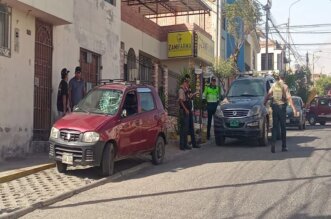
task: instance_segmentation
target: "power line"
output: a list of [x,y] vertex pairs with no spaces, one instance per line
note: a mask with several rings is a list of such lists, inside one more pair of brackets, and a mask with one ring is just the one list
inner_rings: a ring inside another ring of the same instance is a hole
[[[331,31],[291,31],[291,34],[331,34]],[[282,31],[279,32],[282,33],[286,33],[288,32]],[[270,33],[276,33],[275,31],[271,31]]]
[[[331,27],[331,23],[326,23],[328,24],[317,24],[301,25],[293,25],[289,26],[289,28],[311,28],[326,27]],[[287,29],[288,27],[287,25],[281,25],[280,27],[280,25],[273,28],[282,29]],[[271,29],[273,29],[272,27]]]
[[318,46],[331,45],[331,43],[293,43],[290,45],[299,46]]

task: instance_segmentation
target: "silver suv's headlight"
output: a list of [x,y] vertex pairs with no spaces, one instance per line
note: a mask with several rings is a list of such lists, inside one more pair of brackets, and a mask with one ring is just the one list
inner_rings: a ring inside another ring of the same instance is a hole
[[221,110],[221,106],[219,105],[218,104],[215,114],[217,117],[224,117],[223,111]]
[[88,143],[96,142],[99,141],[100,136],[99,133],[95,132],[85,132],[83,135],[82,141]]
[[249,111],[248,117],[249,116],[255,116],[260,114],[261,110],[261,106],[259,105],[255,106]]
[[60,131],[58,131],[60,130],[54,127],[52,127],[50,134],[50,138],[55,139],[59,138]]

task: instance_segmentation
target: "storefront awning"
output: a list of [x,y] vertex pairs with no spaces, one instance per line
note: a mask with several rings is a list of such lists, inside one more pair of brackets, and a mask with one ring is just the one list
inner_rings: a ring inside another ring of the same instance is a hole
[[139,13],[149,18],[158,18],[167,17],[184,16],[189,15],[206,14],[210,14],[211,8],[201,0],[122,0],[122,2],[127,3],[127,5],[135,8]]

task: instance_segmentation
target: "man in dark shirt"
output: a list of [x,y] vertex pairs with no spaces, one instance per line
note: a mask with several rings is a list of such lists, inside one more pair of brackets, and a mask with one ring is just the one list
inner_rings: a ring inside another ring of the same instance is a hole
[[58,88],[57,103],[57,108],[59,116],[60,117],[64,116],[68,111],[68,100],[69,96],[68,89],[68,82],[67,84],[68,79],[68,75],[69,71],[65,68],[64,67],[61,71],[61,81]]
[[69,82],[69,97],[71,108],[71,109],[80,102],[80,101],[85,95],[85,82],[81,77],[81,69],[79,66],[75,68],[75,75]]

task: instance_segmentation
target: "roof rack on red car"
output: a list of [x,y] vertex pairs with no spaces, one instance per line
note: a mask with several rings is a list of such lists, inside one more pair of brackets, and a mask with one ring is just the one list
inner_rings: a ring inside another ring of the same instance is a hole
[[126,85],[131,85],[133,84],[129,82],[124,80],[125,79],[102,79],[98,81],[98,85],[114,84],[114,83]]

